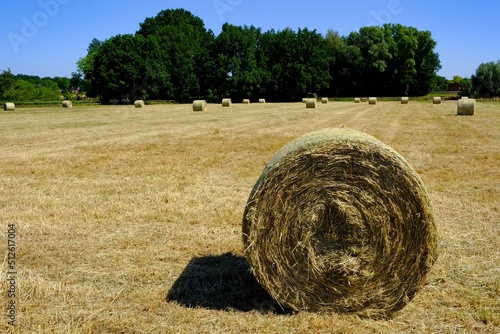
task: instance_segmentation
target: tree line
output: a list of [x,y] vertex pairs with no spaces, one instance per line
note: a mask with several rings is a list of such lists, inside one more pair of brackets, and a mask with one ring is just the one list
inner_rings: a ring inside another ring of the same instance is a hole
[[[264,31],[253,26],[237,26],[225,23],[217,36],[210,30],[206,29],[202,20],[184,9],[162,10],[157,16],[145,19],[135,34],[116,35],[104,41],[93,39],[89,45],[86,56],[79,59],[76,70],[70,78],[40,78],[36,76],[16,75],[5,69],[0,75],[0,99],[14,101],[44,101],[75,98],[71,88],[78,88],[89,96],[107,102],[127,102],[139,99],[173,100],[183,102],[199,98],[214,101],[229,96],[236,101],[246,98],[254,99],[263,97],[270,101],[297,101],[308,95],[348,97],[359,96],[423,96],[430,92],[447,90],[450,80],[435,74],[441,67],[439,56],[435,51],[436,43],[429,32],[398,24],[364,27],[346,36],[341,36],[331,29],[324,36],[306,28],[295,30],[289,29]],[[453,81],[459,84],[463,95],[486,97],[500,95],[500,61],[481,64],[471,78],[454,77]]]
[[78,70],[72,75],[80,79],[89,96],[100,97],[104,102],[113,100],[156,99],[187,101],[197,98],[216,99],[229,96],[235,99],[264,97],[272,101],[294,101],[310,94],[329,96],[416,96],[425,95],[435,88],[438,81],[436,73],[441,67],[439,57],[435,50],[436,43],[429,32],[397,24],[388,24],[363,28],[344,37],[331,30],[324,36],[315,31],[306,28],[295,31],[290,29],[264,31],[253,26],[237,26],[225,23],[219,36],[206,29],[202,20],[183,9],[163,10],[155,17],[147,18],[136,33],[114,36],[105,41],[93,40],[89,46],[87,55],[78,61]]

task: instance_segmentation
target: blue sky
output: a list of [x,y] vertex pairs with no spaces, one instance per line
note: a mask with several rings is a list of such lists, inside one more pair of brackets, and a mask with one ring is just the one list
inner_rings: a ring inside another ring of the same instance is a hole
[[438,74],[450,79],[455,75],[466,77],[472,76],[480,63],[500,60],[500,0],[481,1],[449,0],[438,1],[424,0],[352,0],[348,1],[322,0],[297,1],[245,0],[134,0],[3,0],[0,6],[2,17],[0,21],[0,71],[10,69],[15,74],[26,74],[51,77],[58,76],[70,77],[75,70],[78,59],[85,56],[87,48],[93,37],[103,41],[117,34],[135,33],[145,18],[154,16],[163,9],[184,8],[203,20],[207,28],[218,34],[224,21],[240,26],[253,25],[265,31],[270,29],[281,30],[287,27],[294,29],[305,28],[324,34],[330,29],[346,35],[364,26],[397,23],[431,31],[433,39],[437,41],[437,49],[443,67]]

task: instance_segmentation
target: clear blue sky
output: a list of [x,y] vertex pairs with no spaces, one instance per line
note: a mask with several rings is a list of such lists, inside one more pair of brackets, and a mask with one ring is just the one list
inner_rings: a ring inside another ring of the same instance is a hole
[[286,27],[315,29],[323,35],[330,29],[346,35],[364,26],[388,23],[397,23],[432,32],[442,64],[439,74],[449,79],[456,75],[470,78],[480,63],[500,60],[500,0],[442,0],[373,0],[369,1],[355,0],[344,1],[328,0],[290,1],[254,0],[120,0],[2,0],[0,6],[2,17],[0,21],[0,70],[10,69],[15,74],[26,74],[51,77],[58,76],[70,77],[75,70],[78,59],[85,56],[87,48],[93,37],[103,41],[117,34],[135,33],[145,18],[154,16],[163,9],[184,8],[203,20],[207,28],[218,34],[224,21],[240,26],[253,25],[265,31],[270,29],[281,30]]

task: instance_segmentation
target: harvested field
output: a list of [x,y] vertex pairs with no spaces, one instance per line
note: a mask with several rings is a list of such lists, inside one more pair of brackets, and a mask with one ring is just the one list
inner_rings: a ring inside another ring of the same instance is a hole
[[[211,103],[206,113],[193,113],[191,105],[152,105],[139,114],[129,106],[73,107],[71,113],[62,108],[19,109],[0,113],[0,176],[0,251],[6,259],[8,224],[16,225],[17,304],[16,333],[308,333],[499,333],[500,326],[500,104],[493,102],[477,102],[474,117],[456,117],[457,102],[443,102],[440,106],[415,101],[403,107],[399,102],[380,102],[370,107],[350,102],[331,102],[316,109],[306,109],[302,103],[234,105],[230,109]],[[438,259],[428,275],[428,282],[409,304],[389,320],[370,320],[347,314],[290,313],[276,305],[249,274],[243,248],[241,225],[246,202],[253,186],[271,157],[286,143],[303,134],[323,127],[349,127],[369,134],[395,149],[410,163],[423,180],[432,202],[438,231]],[[6,309],[7,263],[3,260],[0,279],[2,309]],[[2,312],[0,331],[7,331],[6,314]]]

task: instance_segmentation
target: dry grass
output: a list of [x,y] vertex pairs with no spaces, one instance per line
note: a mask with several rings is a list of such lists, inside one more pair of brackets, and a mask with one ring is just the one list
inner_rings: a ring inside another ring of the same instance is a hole
[[[18,308],[16,333],[299,333],[307,332],[332,333],[500,333],[500,190],[498,186],[500,178],[500,104],[478,103],[474,117],[456,117],[456,103],[445,102],[438,108],[418,101],[404,107],[395,102],[381,102],[372,107],[347,102],[329,104],[317,110],[307,110],[300,104],[234,105],[231,110],[212,104],[208,113],[193,113],[191,105],[151,106],[146,113],[137,113],[129,107],[74,107],[71,113],[61,108],[29,109],[0,113],[1,155],[0,252],[6,255],[8,223],[16,223],[18,230]],[[428,278],[428,283],[412,302],[389,321],[364,320],[350,315],[302,313],[282,314],[248,273],[241,238],[241,222],[245,204],[252,187],[272,155],[291,139],[316,129],[342,125],[371,134],[397,150],[420,174],[428,190],[434,207],[439,235],[439,257]],[[4,310],[6,261],[1,270],[1,303]],[[2,311],[0,330],[9,331]]]

